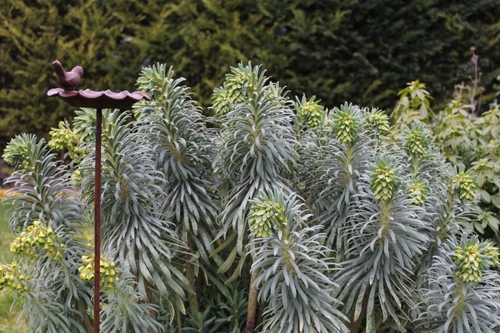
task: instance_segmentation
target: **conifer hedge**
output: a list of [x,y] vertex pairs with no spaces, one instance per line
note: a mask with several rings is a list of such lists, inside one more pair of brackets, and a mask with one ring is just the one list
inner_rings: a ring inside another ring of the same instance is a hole
[[143,66],[159,62],[175,64],[178,74],[185,77],[203,106],[210,106],[213,89],[221,84],[231,65],[249,60],[256,64],[262,64],[273,79],[288,83],[287,88],[297,95],[314,93],[328,107],[348,100],[361,105],[385,107],[393,106],[398,89],[407,82],[417,79],[426,82],[432,94],[438,101],[450,93],[454,84],[466,78],[464,65],[468,61],[470,45],[475,45],[481,58],[484,85],[488,88],[500,72],[500,7],[497,0],[460,1],[436,0],[403,1],[399,0],[306,0],[202,0],[138,1],[116,0],[99,1],[91,0],[5,0],[0,12],[0,152],[11,137],[22,132],[29,132],[44,136],[60,119],[71,116],[71,109],[58,100],[45,98],[45,91],[57,85],[49,64],[56,58],[68,67],[80,65],[86,70],[80,88],[134,90],[135,75]]

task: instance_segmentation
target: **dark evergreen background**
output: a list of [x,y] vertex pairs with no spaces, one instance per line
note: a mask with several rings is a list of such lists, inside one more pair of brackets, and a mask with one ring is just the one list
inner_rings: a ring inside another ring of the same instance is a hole
[[3,0],[0,12],[0,153],[11,137],[24,131],[44,136],[60,120],[73,114],[73,109],[57,99],[48,99],[44,93],[57,84],[50,66],[51,61],[58,58],[68,69],[79,64],[86,70],[79,88],[122,90],[135,90],[135,81],[142,66],[162,62],[173,66],[178,76],[184,76],[199,100],[205,107],[210,106],[213,88],[220,85],[230,67],[249,60],[266,68],[268,74],[288,87],[293,95],[316,95],[326,107],[333,107],[347,100],[360,105],[391,108],[397,98],[396,94],[407,82],[417,79],[425,82],[438,103],[450,97],[454,84],[467,79],[467,65],[472,44],[476,46],[486,92],[492,94],[491,87],[500,71],[500,0],[417,0],[413,1],[385,0],[354,1],[350,0],[200,0],[144,1],[130,0]]

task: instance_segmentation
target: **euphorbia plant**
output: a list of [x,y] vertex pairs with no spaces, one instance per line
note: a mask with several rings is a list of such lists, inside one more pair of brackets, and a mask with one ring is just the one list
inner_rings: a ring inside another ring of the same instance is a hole
[[[285,89],[265,75],[260,66],[239,64],[214,93],[212,118],[206,119],[186,88],[164,64],[145,68],[138,79],[139,88],[151,94],[152,101],[137,103],[131,111],[105,110],[103,126],[102,218],[103,258],[93,258],[86,236],[92,214],[95,146],[92,129],[96,111],[89,109],[79,110],[72,124],[61,125],[49,146],[58,149],[65,146],[74,162],[64,165],[42,140],[25,135],[14,138],[3,158],[19,168],[8,181],[16,186],[6,196],[13,206],[10,226],[19,237],[12,246],[18,262],[1,267],[0,286],[12,289],[25,310],[32,332],[90,332],[93,268],[98,261],[104,274],[102,298],[103,332],[288,332],[292,333],[375,332],[460,329],[472,332],[499,329],[500,291],[491,287],[491,280],[500,276],[487,265],[497,263],[498,251],[492,244],[478,243],[466,234],[477,183],[471,170],[457,170],[445,163],[423,124],[392,129],[397,135],[389,137],[389,119],[383,112],[346,103],[328,110],[313,97],[288,98]],[[473,299],[448,323],[433,309],[454,306],[446,283],[435,283],[438,271],[444,269],[450,281],[462,281],[460,292],[487,297],[491,317],[475,315],[484,305]],[[484,264],[472,267],[466,253]],[[456,243],[461,234],[468,243]]]

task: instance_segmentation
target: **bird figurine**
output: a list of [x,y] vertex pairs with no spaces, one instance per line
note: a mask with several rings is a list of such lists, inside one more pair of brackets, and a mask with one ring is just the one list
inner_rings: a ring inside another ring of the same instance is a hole
[[64,90],[69,91],[74,90],[79,83],[81,78],[84,74],[83,67],[79,66],[74,67],[70,72],[66,72],[59,60],[53,61],[51,66],[55,72],[57,76],[57,82]]

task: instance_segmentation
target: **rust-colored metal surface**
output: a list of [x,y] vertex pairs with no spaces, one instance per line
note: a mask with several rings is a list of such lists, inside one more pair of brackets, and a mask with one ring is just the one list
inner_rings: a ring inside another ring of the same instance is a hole
[[109,108],[125,110],[129,108],[138,101],[144,99],[150,100],[150,96],[144,92],[136,91],[131,93],[126,90],[116,93],[109,90],[103,91],[94,91],[87,89],[78,91],[74,90],[79,83],[84,72],[82,67],[78,66],[74,67],[71,71],[67,72],[59,61],[55,60],[52,64],[52,67],[56,73],[58,84],[63,88],[52,88],[47,92],[47,96],[57,96],[69,104],[76,107],[87,107],[97,109],[96,116],[96,141],[95,164],[94,213],[94,277],[94,333],[100,333],[100,289],[101,225],[101,145],[102,119],[102,109]]
[[100,272],[101,244],[101,197],[100,193],[101,189],[101,143],[102,121],[102,109],[96,109],[96,140],[95,163],[95,173],[94,202],[94,333],[100,333]]
[[69,104],[76,107],[85,107],[99,109],[113,108],[122,110],[129,109],[133,104],[142,99],[151,99],[147,93],[137,91],[130,93],[129,91],[125,90],[118,93],[108,90],[104,91],[93,91],[89,89],[75,91],[75,90],[70,91],[60,88],[52,88],[47,93],[48,96],[57,96]]

